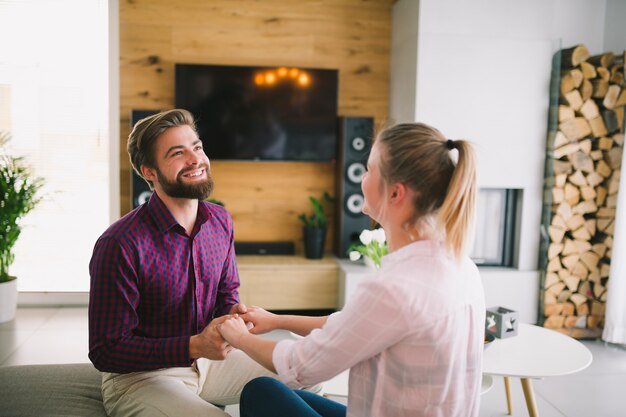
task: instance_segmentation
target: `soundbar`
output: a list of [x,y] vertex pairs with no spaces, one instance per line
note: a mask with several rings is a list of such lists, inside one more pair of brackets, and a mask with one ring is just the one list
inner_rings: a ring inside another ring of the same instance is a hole
[[235,241],[235,253],[238,255],[295,255],[295,244],[291,241],[283,241],[261,242],[239,242]]

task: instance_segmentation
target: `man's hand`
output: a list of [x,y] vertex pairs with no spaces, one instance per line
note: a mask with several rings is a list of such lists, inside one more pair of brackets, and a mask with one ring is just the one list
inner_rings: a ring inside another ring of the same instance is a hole
[[189,345],[190,353],[190,357],[194,359],[202,357],[214,360],[223,360],[233,348],[226,342],[216,327],[231,317],[231,315],[225,315],[212,320],[201,333],[191,336]]
[[248,327],[251,333],[256,334],[262,334],[268,332],[277,328],[276,323],[277,315],[269,312],[260,307],[252,306],[247,309],[247,313],[241,314],[241,318],[249,325],[252,324],[252,328]]

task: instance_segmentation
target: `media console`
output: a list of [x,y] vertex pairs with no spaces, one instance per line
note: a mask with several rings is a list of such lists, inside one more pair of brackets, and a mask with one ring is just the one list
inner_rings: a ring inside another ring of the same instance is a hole
[[270,310],[307,310],[338,309],[338,285],[339,267],[334,257],[328,256],[318,260],[307,259],[300,255],[237,255],[237,261],[241,284],[239,291],[241,302],[247,305],[255,305]]

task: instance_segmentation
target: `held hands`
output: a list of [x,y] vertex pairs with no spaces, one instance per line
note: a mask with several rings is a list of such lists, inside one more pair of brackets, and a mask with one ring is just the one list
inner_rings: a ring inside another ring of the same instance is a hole
[[243,336],[249,333],[248,327],[242,318],[236,314],[231,316],[223,322],[217,326],[218,331],[219,331],[224,339],[232,346],[236,348],[240,348],[240,342]]
[[245,321],[247,325],[253,324],[248,328],[252,334],[261,334],[266,333],[277,328],[276,323],[276,315],[267,311],[260,307],[254,306],[250,306],[245,314],[241,314],[241,318]]
[[214,360],[224,360],[233,347],[226,342],[218,330],[218,326],[233,316],[227,315],[213,319],[209,325],[200,333],[190,338],[190,356],[193,358],[197,358],[202,357]]

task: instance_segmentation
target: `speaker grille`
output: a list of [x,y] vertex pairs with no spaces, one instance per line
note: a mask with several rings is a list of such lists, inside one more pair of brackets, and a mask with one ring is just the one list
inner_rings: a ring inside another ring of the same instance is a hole
[[362,230],[371,226],[371,219],[362,213],[364,200],[361,188],[361,179],[366,170],[367,160],[371,146],[374,126],[372,117],[340,117],[338,123],[338,134],[336,174],[336,204],[335,240],[334,251],[335,255],[341,258],[346,258],[348,249],[353,242],[357,242]]

